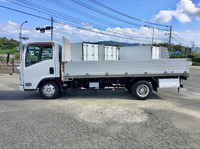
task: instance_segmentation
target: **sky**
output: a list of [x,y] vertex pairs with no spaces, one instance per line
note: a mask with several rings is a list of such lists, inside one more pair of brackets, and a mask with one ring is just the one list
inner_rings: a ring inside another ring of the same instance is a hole
[[29,22],[22,25],[22,36],[30,39],[22,42],[24,43],[38,41],[48,41],[52,38],[49,30],[44,33],[35,30],[36,26],[42,28],[51,24],[50,19],[52,16],[54,20],[54,27],[53,36],[54,40],[61,43],[62,36],[66,37],[71,42],[80,42],[87,41],[85,42],[107,41],[112,40],[121,42],[136,43],[152,43],[152,37],[154,38],[153,42],[157,43],[164,42],[169,42],[170,25],[172,28],[172,37],[171,42],[175,44],[179,44],[192,47],[193,42],[195,46],[200,47],[200,0],[0,0],[0,37],[14,38],[14,39],[19,40],[19,31],[21,24],[25,21]]

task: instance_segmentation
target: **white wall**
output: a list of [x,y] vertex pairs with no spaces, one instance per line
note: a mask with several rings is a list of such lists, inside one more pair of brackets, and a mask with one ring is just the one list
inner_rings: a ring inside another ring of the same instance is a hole
[[71,46],[71,57],[72,61],[82,61],[82,43],[72,43]]
[[151,46],[132,46],[128,47],[120,47],[120,60],[148,60],[152,58]]

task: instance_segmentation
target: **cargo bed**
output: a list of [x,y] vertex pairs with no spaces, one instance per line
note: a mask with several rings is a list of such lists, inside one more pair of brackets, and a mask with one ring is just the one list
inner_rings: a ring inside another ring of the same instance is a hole
[[189,74],[189,62],[185,59],[156,59],[152,60],[148,60],[126,61],[121,61],[123,60],[117,61],[77,61],[63,62],[63,73],[64,75],[62,77],[64,81],[66,81],[70,79],[79,78],[95,78],[108,77],[106,78],[113,77],[134,77],[141,76],[139,77],[145,76],[143,77],[151,76],[155,77],[156,76],[180,76],[187,77]]

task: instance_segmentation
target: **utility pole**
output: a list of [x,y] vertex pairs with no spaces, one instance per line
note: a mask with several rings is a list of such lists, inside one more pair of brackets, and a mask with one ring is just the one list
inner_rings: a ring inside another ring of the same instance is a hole
[[153,32],[152,39],[152,45],[153,47],[154,37],[154,27],[152,27]]
[[[190,50],[194,51],[194,47],[195,45],[193,40],[192,43],[192,49]],[[196,55],[197,53],[197,48],[196,50]]]
[[192,41],[192,49],[194,52],[194,48],[193,50],[194,46],[194,41]]
[[172,26],[167,26],[170,28],[169,33],[170,34],[166,34],[164,35],[169,35],[169,37],[168,50],[170,51],[171,44],[172,32]]
[[40,31],[40,33],[45,33],[46,30],[51,30],[51,41],[53,41],[53,27],[54,29],[53,24],[53,17],[51,17],[51,26],[44,26],[44,28],[36,27],[35,29]]
[[171,44],[172,32],[172,26],[170,26],[170,30],[169,37],[169,46]]
[[22,39],[28,40],[27,39],[29,38],[22,37],[22,28],[23,24],[27,23],[29,21],[25,21],[21,24],[20,29],[19,36],[20,48],[19,46],[20,52],[20,61],[22,57]]
[[51,17],[51,41],[53,41],[53,17]]
[[155,29],[157,29],[152,26],[148,25],[144,25],[144,27],[151,29],[152,29],[153,33],[152,34],[152,44],[153,46],[154,39]]

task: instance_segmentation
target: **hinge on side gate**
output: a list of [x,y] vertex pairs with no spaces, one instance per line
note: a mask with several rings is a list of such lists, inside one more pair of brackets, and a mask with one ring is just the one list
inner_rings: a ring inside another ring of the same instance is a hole
[[126,77],[128,77],[128,73],[126,71],[124,75]]
[[109,77],[109,75],[107,71],[105,74],[105,77]]
[[165,77],[167,75],[167,71],[165,71],[164,74]]
[[187,77],[187,71],[184,71],[184,77]]

